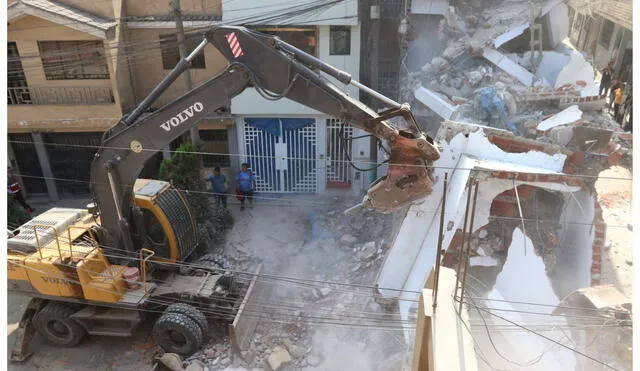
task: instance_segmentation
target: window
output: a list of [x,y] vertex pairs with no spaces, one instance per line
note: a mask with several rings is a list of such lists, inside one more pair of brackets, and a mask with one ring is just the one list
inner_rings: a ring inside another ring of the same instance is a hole
[[[174,34],[170,35],[160,35],[160,43],[162,54],[163,65],[164,69],[173,69],[181,59],[180,56],[178,47],[177,36]],[[185,45],[187,54],[194,50],[202,40],[201,35],[186,35]],[[203,52],[201,52],[191,61],[191,69],[202,69],[206,68],[205,63],[205,57]]]
[[615,27],[614,23],[608,20],[604,20],[600,37],[600,45],[606,49],[609,49],[610,43],[613,35],[614,27]]
[[351,30],[349,26],[330,26],[330,55],[350,55],[351,34]]
[[109,79],[109,74],[105,56],[103,41],[39,41],[38,45],[43,65],[46,78],[48,80],[87,79]]
[[227,130],[199,130],[201,142],[201,152],[208,152],[213,154],[202,155],[204,167],[216,167],[214,166],[226,167],[230,166],[230,157],[228,154],[228,139]]
[[279,37],[281,40],[286,42],[311,55],[316,55],[316,29],[308,27],[275,27],[271,28],[263,27],[256,27],[255,30],[262,33]]

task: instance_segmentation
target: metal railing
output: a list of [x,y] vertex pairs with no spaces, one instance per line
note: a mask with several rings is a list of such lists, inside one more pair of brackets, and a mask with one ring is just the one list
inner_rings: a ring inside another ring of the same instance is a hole
[[39,86],[34,86],[30,87],[7,87],[9,105],[83,105],[106,104],[114,104],[115,102],[111,87],[75,86],[45,87]]

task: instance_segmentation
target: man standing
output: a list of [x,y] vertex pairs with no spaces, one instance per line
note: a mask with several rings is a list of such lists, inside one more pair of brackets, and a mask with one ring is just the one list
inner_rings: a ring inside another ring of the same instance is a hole
[[252,203],[253,194],[253,190],[255,187],[255,178],[249,169],[249,165],[246,163],[242,163],[242,169],[236,176],[236,190],[237,196],[241,203],[241,211],[244,211],[245,199],[246,197],[249,201],[249,203]]
[[614,104],[615,98],[615,93],[618,88],[622,86],[622,82],[617,76],[613,81],[613,83],[610,88],[610,96],[608,106],[609,112],[611,112],[611,110]]
[[226,193],[228,189],[227,185],[226,178],[221,172],[220,167],[216,166],[211,174],[207,178],[211,183],[214,194],[215,204],[216,206],[221,205],[225,208],[227,208],[227,195]]
[[9,166],[7,171],[8,179],[8,193],[13,196],[28,213],[31,213],[35,210],[31,206],[27,204],[25,199],[23,195],[19,184],[15,176],[11,167]]
[[609,88],[611,84],[612,73],[611,62],[602,70],[602,76],[599,89],[599,95],[603,96],[601,95],[607,96]]
[[621,123],[620,116],[620,107],[622,103],[623,99],[624,91],[624,85],[620,85],[620,87],[615,90],[614,107],[614,118],[619,124]]

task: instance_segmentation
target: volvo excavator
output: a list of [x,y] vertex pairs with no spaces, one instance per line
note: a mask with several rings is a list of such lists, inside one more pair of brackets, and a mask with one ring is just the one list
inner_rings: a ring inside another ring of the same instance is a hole
[[[192,211],[183,194],[165,181],[138,178],[146,161],[247,88],[254,88],[265,98],[272,100],[287,98],[362,129],[388,143],[390,154],[388,174],[372,184],[361,205],[386,214],[428,195],[434,182],[431,164],[440,157],[434,140],[420,131],[408,104],[399,104],[353,79],[350,75],[273,36],[261,34],[242,27],[217,26],[204,33],[203,41],[169,73],[137,107],[106,133],[92,163],[90,187],[95,201],[85,209],[52,208],[8,234],[8,287],[11,292],[27,295],[31,298],[17,330],[16,343],[9,358],[14,361],[24,361],[32,352],[29,345],[37,333],[56,346],[75,346],[85,335],[130,336],[139,323],[150,314],[158,315],[152,330],[155,342],[168,352],[189,355],[200,348],[208,331],[208,320],[224,317],[233,322],[237,303],[243,300],[231,273],[212,269],[201,275],[183,274],[176,267],[183,265],[198,245],[198,228]],[[148,109],[189,66],[191,61],[210,43],[229,61],[226,68],[219,74],[152,113]],[[391,107],[379,113],[346,94],[339,84],[350,84]],[[397,126],[388,123],[392,118],[405,123]]]

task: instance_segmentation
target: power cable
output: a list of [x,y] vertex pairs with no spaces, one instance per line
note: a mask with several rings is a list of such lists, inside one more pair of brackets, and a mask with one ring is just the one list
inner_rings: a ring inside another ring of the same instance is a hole
[[[476,307],[476,309],[483,311],[495,317],[503,320],[510,323],[515,326],[522,328],[524,330],[562,347],[568,350],[580,355],[593,361],[601,365],[610,369],[615,370],[615,368],[589,355],[574,348],[568,346],[547,336],[542,334],[527,327],[519,324],[504,317],[496,314],[492,312],[481,307]],[[468,303],[468,305],[473,305]]]
[[[432,166],[396,163],[387,163],[391,166],[393,165],[405,167],[413,167],[435,169],[467,171],[484,172],[492,172],[497,171],[492,169],[472,168],[465,168],[445,166]],[[117,147],[89,145],[64,144],[54,143],[43,143],[44,145],[55,146],[75,147],[79,148],[110,149],[125,151],[130,151],[131,149],[127,147]],[[567,178],[606,179],[632,181],[634,178],[612,177],[601,177],[597,175],[575,174],[567,174],[559,173],[554,175],[559,175]],[[170,150],[171,153],[179,152],[188,154],[209,155],[237,157],[247,157],[247,155],[197,151],[186,151]],[[302,157],[291,157],[259,155],[252,155],[251,158],[276,159],[301,160],[306,161],[318,161],[318,158]],[[8,140],[9,143],[28,144],[34,144],[30,141],[24,141]],[[382,163],[367,161],[356,161],[363,164],[381,165]],[[522,171],[509,171],[515,174],[530,174],[530,173]],[[163,150],[151,149],[147,149],[143,148],[143,151],[160,152]],[[337,162],[351,162],[348,160],[334,160]],[[85,118],[77,120],[87,120],[91,118]],[[66,120],[69,121],[77,121],[75,120]],[[20,120],[15,120],[19,122]]]
[[[327,202],[318,202],[280,197],[273,197],[254,195],[253,198],[257,199],[281,201],[288,201],[290,204],[272,204],[266,203],[262,205],[274,206],[295,207],[302,207],[299,205],[306,205],[309,207],[318,207],[327,206]],[[108,183],[97,183],[85,180],[81,180],[66,178],[62,178],[38,176],[32,175],[20,174],[21,177],[29,178],[54,180],[68,182],[91,184],[99,184],[108,185]],[[191,189],[173,188],[181,192],[211,195],[225,195],[231,197],[235,197],[235,193],[221,193],[209,191],[200,191]],[[491,219],[512,221],[521,221],[521,218],[513,217],[497,216],[485,213],[476,213],[476,215],[486,216]],[[573,225],[592,226],[594,223],[578,222],[566,222],[565,225]],[[612,225],[607,225],[608,228],[619,228],[628,229],[628,225]],[[546,220],[538,219],[530,219],[523,219],[528,222],[543,222]],[[125,189],[133,187],[133,185],[119,185],[120,188]],[[445,215],[456,216],[457,212],[445,212]],[[439,212],[439,210],[427,210],[424,212]],[[564,246],[577,247],[576,245],[562,245]],[[274,193],[272,192],[261,192],[264,193]],[[296,203],[293,205],[290,203]]]

